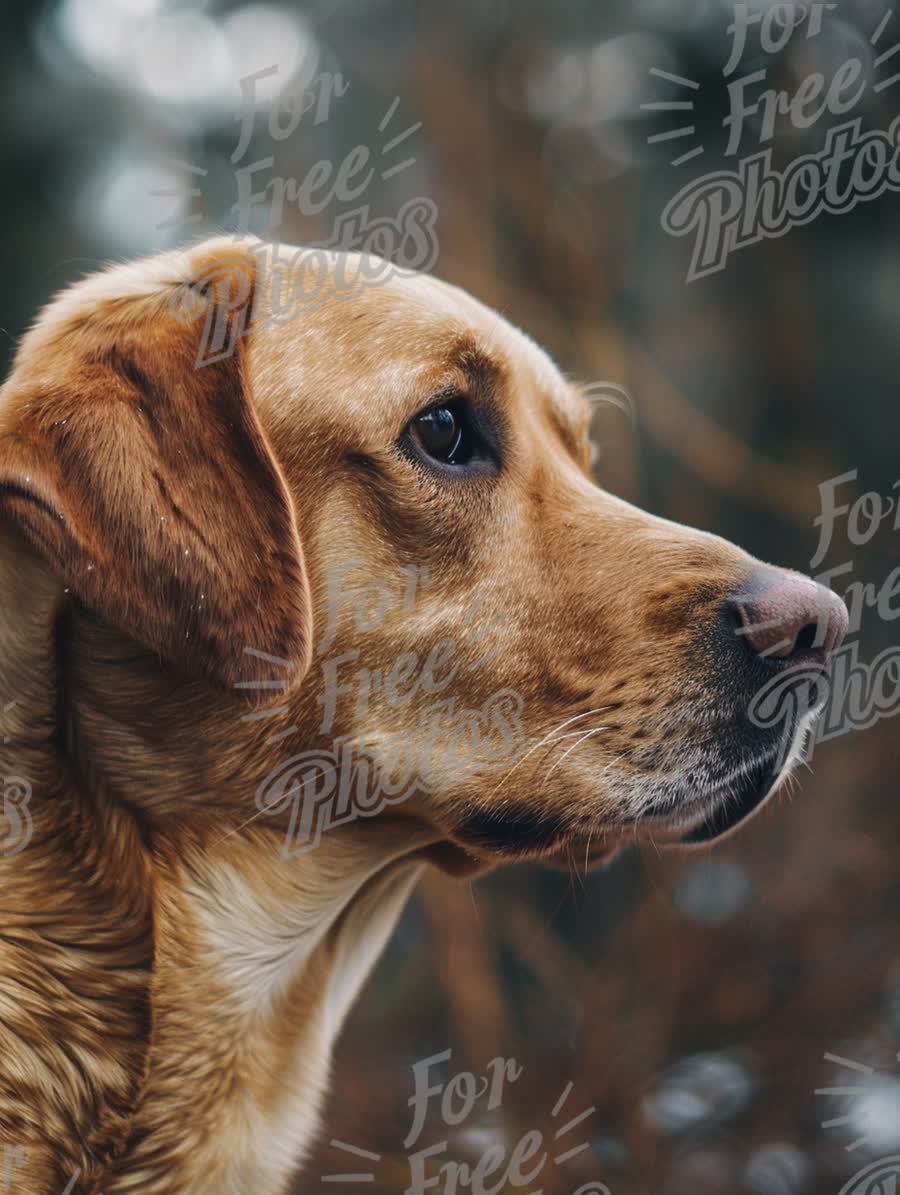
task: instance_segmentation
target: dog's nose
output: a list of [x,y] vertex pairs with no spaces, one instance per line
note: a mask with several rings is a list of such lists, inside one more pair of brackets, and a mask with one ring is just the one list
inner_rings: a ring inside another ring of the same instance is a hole
[[839,596],[805,576],[766,570],[756,574],[742,591],[731,598],[728,603],[737,616],[737,634],[744,639],[750,651],[758,657],[791,661],[807,660],[824,663],[841,645],[850,626],[847,606]]

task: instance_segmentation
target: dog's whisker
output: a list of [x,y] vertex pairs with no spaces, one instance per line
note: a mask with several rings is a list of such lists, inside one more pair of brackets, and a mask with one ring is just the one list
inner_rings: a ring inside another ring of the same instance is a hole
[[626,388],[618,384],[610,382],[597,382],[580,387],[581,392],[592,407],[604,403],[614,407],[626,415],[633,426],[637,423],[636,414],[632,397]]
[[[548,757],[555,748],[564,744],[567,739],[583,735],[584,729],[583,727],[575,731],[570,731],[563,735],[558,735],[545,745],[542,755],[542,761]],[[607,709],[612,707],[603,707]]]
[[572,882],[573,898],[576,894],[576,884],[584,893],[585,889],[583,878],[579,872],[576,860],[571,846],[567,852],[569,860],[570,872],[572,876]]
[[[566,734],[557,736],[554,740],[554,745],[558,744],[565,740],[572,738],[577,738],[585,733],[582,727],[579,730],[567,732]],[[608,725],[594,729],[602,729],[600,730],[612,729]]]
[[611,728],[608,726],[602,726],[590,730],[585,733],[574,743],[569,747],[563,753],[547,772],[541,784],[545,784],[550,776],[573,751],[582,743],[592,737]]
[[605,706],[570,717],[554,728],[542,739],[521,756],[504,775],[489,795],[493,797],[517,768],[535,751],[550,741],[558,731],[581,719],[603,712],[611,707]]

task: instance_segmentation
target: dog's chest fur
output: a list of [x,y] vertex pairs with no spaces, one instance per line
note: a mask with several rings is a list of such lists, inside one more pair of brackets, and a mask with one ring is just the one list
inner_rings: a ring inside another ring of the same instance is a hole
[[121,1177],[105,1185],[105,1193],[191,1191],[193,1195],[281,1192],[315,1132],[334,1038],[348,1009],[394,925],[418,870],[414,865],[373,866],[373,874],[316,875],[321,904],[302,878],[290,879],[291,861],[283,863],[288,874],[260,884],[265,873],[252,845],[236,863],[194,856],[181,845],[177,868],[162,867],[158,891],[158,953],[153,976],[154,1033],[146,1092],[134,1124],[133,1144],[121,1166]]
[[[45,892],[39,926],[23,911],[6,924],[2,987],[4,1056],[0,1063],[0,1082],[13,1097],[0,1096],[0,1125],[28,1155],[16,1188],[31,1195],[60,1189],[79,1171],[78,1192],[128,1193],[208,1195],[273,1195],[284,1190],[315,1133],[333,1042],[345,1015],[394,925],[418,870],[413,863],[372,865],[370,875],[309,870],[325,901],[318,905],[309,882],[285,861],[285,874],[266,886],[259,841],[237,852],[238,865],[178,843],[176,865],[167,862],[165,841],[142,876],[139,853],[118,860],[114,872],[138,880],[129,891],[106,889],[101,868],[75,890],[78,856],[51,858],[40,882],[50,888],[64,868],[66,883],[57,882],[58,901]],[[50,833],[38,812],[35,834]],[[140,894],[152,891],[152,909],[145,907]],[[20,1120],[21,1108],[28,1107],[31,1120]]]

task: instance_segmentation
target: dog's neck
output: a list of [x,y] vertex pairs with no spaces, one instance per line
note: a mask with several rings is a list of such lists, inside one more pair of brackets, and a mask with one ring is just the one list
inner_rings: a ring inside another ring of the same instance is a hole
[[156,1195],[179,1189],[202,1195],[281,1192],[315,1134],[334,1039],[348,1009],[393,928],[418,872],[405,835],[397,835],[392,851],[384,840],[374,852],[358,832],[343,860],[327,853],[298,867],[273,867],[271,835],[250,832],[237,843],[203,845],[184,833],[164,834],[155,845],[156,920],[153,977],[153,1032],[146,1083],[136,1111],[126,1154],[104,1181],[107,1195],[138,1190]]
[[[382,818],[332,831],[310,854],[285,858],[283,825],[259,816],[253,798],[260,778],[277,759],[259,751],[259,727],[242,719],[228,698],[201,701],[188,683],[174,682],[156,662],[81,611],[62,612],[59,586],[36,559],[8,541],[0,544],[0,635],[5,693],[3,774],[29,778],[34,836],[18,858],[0,858],[5,893],[21,897],[15,909],[25,936],[16,955],[0,956],[0,991],[21,1000],[14,972],[38,959],[48,1030],[36,1041],[24,1022],[14,1056],[18,1065],[69,1076],[57,1110],[19,1133],[29,1169],[18,1172],[23,1191],[40,1190],[50,1179],[62,1189],[77,1168],[86,1190],[160,1192],[280,1192],[314,1132],[332,1044],[344,1016],[390,933],[422,864],[418,854],[435,836],[410,818]],[[0,1061],[0,1101],[23,1097]],[[73,1027],[85,1026],[78,1067],[68,1063]],[[62,1118],[74,1111],[83,1140],[74,1141]],[[73,975],[90,989],[71,996]]]

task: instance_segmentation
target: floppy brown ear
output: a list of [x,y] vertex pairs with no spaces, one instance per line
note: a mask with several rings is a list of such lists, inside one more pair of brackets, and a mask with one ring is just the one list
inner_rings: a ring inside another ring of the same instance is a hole
[[[229,689],[249,676],[245,647],[291,661],[292,671],[276,669],[280,681],[301,675],[308,665],[311,647],[310,597],[290,496],[254,409],[241,339],[228,357],[198,368],[198,342],[205,325],[237,317],[225,294],[222,312],[209,307],[223,301],[222,283],[196,291],[199,318],[184,323],[171,300],[184,277],[159,278],[158,258],[80,283],[50,306],[22,343],[12,374],[0,393],[0,503],[37,548],[59,571],[66,587],[101,616],[189,674],[202,674],[217,687]],[[198,268],[194,257],[193,272],[199,277],[215,273],[208,260]],[[253,273],[253,259],[248,252],[241,267]]]

